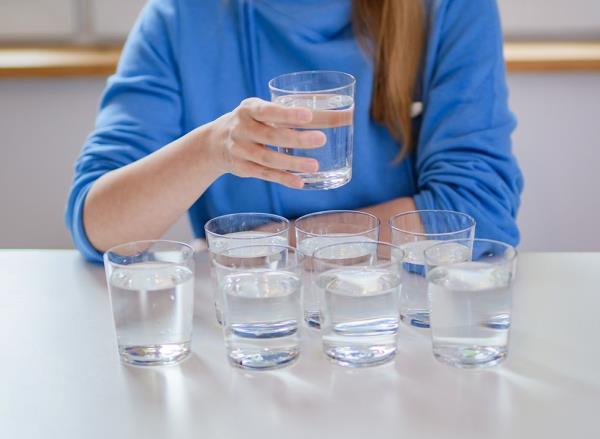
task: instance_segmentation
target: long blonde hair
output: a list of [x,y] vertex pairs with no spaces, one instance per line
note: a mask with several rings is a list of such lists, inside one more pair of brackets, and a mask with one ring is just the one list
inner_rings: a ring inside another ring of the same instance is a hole
[[412,101],[425,45],[425,15],[422,0],[353,0],[353,28],[359,42],[374,58],[374,72],[371,114],[375,121],[385,125],[393,136],[404,145],[399,158],[402,158],[414,150],[411,110]]

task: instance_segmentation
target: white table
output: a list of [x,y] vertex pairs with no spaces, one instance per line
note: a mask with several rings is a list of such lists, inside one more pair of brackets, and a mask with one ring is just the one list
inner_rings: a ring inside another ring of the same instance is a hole
[[102,266],[88,265],[74,251],[0,251],[0,438],[145,438],[375,438],[600,438],[600,290],[599,286],[600,254],[521,254],[514,303],[512,338],[508,363],[485,371],[459,370],[437,363],[431,355],[428,334],[402,327],[398,357],[395,363],[364,370],[349,370],[330,364],[320,352],[318,333],[306,330],[301,360],[290,368],[269,372],[247,372],[232,368],[227,363],[220,329],[216,324],[211,303],[205,254],[199,254],[192,357],[178,366],[145,369],[125,366],[119,362]]

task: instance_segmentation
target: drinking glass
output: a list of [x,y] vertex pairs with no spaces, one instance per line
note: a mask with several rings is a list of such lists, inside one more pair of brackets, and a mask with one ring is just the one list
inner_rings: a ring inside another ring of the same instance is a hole
[[189,355],[192,332],[194,289],[194,251],[189,245],[173,241],[155,240],[131,242],[111,248],[104,255],[104,263],[120,357],[126,363],[143,366],[174,364],[180,362]]
[[217,255],[214,262],[216,269],[220,272],[218,278],[224,300],[225,312],[224,332],[228,359],[232,365],[246,369],[263,370],[278,368],[292,363],[299,357],[299,323],[301,319],[301,306],[300,301],[302,285],[298,263],[300,258],[292,247],[279,245],[254,245],[231,248]]
[[461,368],[481,368],[495,365],[503,361],[508,353],[508,343],[511,321],[512,287],[516,271],[517,253],[512,246],[498,241],[475,239],[474,241],[466,240],[448,241],[431,247],[425,251],[425,257],[431,304],[431,322],[433,353],[439,361]]
[[378,241],[380,224],[377,217],[367,213],[355,211],[334,210],[314,213],[306,215],[296,220],[295,225],[296,242],[298,251],[304,256],[302,267],[302,277],[304,286],[303,303],[304,321],[311,327],[320,329],[320,318],[319,295],[312,276],[314,269],[312,257],[315,250],[324,246],[343,242]]
[[418,328],[429,328],[429,306],[427,294],[427,281],[425,277],[424,254],[425,250],[440,241],[461,239],[473,240],[475,232],[475,220],[467,214],[444,210],[422,210],[403,213],[394,216],[390,219],[391,235],[391,242],[405,250],[405,257],[403,279],[400,297],[400,308],[401,318],[405,323]]
[[334,244],[317,249],[313,256],[316,274],[316,282],[321,294],[322,339],[324,352],[333,362],[343,366],[354,367],[363,367],[383,364],[393,360],[396,354],[397,335],[400,318],[399,314],[398,297],[401,281],[401,266],[404,255],[403,249],[386,243],[369,241]]
[[267,244],[288,245],[289,221],[281,216],[263,213],[236,213],[220,216],[212,219],[205,224],[205,234],[209,250],[211,265],[211,275],[213,286],[213,297],[217,321],[221,324],[223,323],[222,300],[212,262],[215,255],[232,247]]
[[312,110],[313,118],[311,122],[302,126],[299,130],[322,130],[328,139],[323,147],[312,149],[276,148],[282,152],[296,156],[315,158],[319,163],[318,172],[306,173],[294,173],[304,180],[304,189],[332,189],[340,187],[348,183],[352,175],[353,132],[355,78],[350,74],[333,71],[307,71],[281,75],[268,82],[273,102],[289,107],[304,107]]

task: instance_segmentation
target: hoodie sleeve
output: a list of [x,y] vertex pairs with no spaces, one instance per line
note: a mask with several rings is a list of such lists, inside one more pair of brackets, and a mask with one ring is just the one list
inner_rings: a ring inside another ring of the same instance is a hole
[[418,191],[414,198],[417,209],[447,209],[465,212],[473,216],[477,222],[476,237],[495,239],[516,245],[519,240],[516,216],[523,184],[522,176],[512,152],[511,134],[517,124],[508,107],[508,94],[506,84],[502,34],[496,0],[450,0],[442,3],[435,15],[437,35],[431,35],[429,45],[427,65],[432,66],[425,74],[424,87],[424,112],[415,163]]
[[174,46],[176,27],[176,12],[173,0],[152,0],[147,5],[138,19],[127,40],[116,74],[109,79],[101,101],[95,129],[88,138],[76,162],[74,177],[68,199],[65,219],[75,244],[87,260],[101,262],[101,254],[90,243],[83,225],[83,208],[86,196],[93,183],[105,173],[132,163],[181,136],[181,111],[180,89],[176,68],[176,52]]

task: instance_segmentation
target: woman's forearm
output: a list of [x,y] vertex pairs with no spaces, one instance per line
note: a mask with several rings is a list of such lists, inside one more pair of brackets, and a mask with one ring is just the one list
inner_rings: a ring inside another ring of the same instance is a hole
[[209,153],[211,125],[206,125],[195,130],[140,160],[105,174],[94,183],[87,196],[84,206],[84,226],[89,240],[96,249],[103,251],[122,242],[146,239],[158,239],[186,211],[220,174],[218,168],[211,162]]
[[390,230],[388,223],[389,218],[399,213],[416,210],[415,204],[412,198],[408,197],[402,197],[404,198],[399,198],[383,203],[360,209],[362,211],[373,214],[379,218],[381,222],[380,236],[380,240],[389,242],[390,236]]

